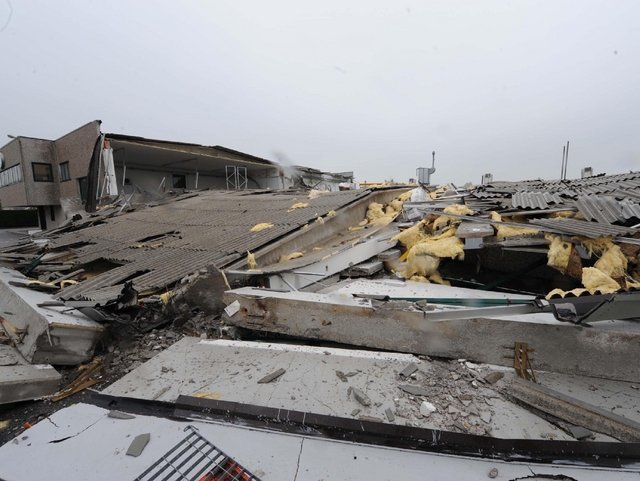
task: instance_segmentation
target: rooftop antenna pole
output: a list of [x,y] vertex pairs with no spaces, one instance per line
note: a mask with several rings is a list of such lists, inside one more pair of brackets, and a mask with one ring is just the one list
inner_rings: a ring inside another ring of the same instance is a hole
[[569,141],[567,141],[566,152],[565,162],[564,167],[564,178],[566,181],[567,166],[568,162],[569,148]]
[[566,146],[563,146],[562,161],[561,167],[561,171],[560,180],[563,180],[564,171],[565,159]]

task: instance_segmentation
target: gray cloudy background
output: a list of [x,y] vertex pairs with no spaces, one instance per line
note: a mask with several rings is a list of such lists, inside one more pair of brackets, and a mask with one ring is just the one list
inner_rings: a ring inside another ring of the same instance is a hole
[[325,1],[320,2],[208,1],[0,1],[1,145],[9,134],[55,139],[93,119],[103,120],[102,131],[232,148],[274,160],[280,152],[293,162],[329,171],[355,171],[357,181],[408,180],[419,166],[430,166],[431,150],[437,151],[435,183],[478,181],[484,172],[492,172],[496,180],[559,177],[563,144],[571,140],[568,177],[578,177],[584,165],[609,174],[640,169],[640,42],[638,1],[520,1],[504,2],[472,1]]

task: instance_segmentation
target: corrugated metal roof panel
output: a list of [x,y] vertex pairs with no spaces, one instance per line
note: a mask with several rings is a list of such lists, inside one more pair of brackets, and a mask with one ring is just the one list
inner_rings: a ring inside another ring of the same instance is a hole
[[546,192],[539,192],[524,191],[513,194],[511,203],[513,207],[528,209],[545,209],[552,205],[562,204],[563,202],[559,195]]
[[613,237],[631,235],[636,235],[640,230],[631,228],[595,222],[591,222],[567,218],[559,218],[557,219],[534,219],[530,220],[530,224],[538,225],[571,235],[580,235],[591,238],[606,237]]
[[622,216],[622,208],[620,203],[609,197],[590,195],[591,196],[583,195],[577,197],[577,205],[580,212],[584,217],[588,221],[596,220],[597,222],[610,224],[624,220]]
[[624,200],[619,202],[622,207],[622,215],[623,219],[627,220],[632,219],[640,219],[640,204],[634,202],[629,200]]
[[[103,298],[100,290],[105,289],[111,296],[115,286],[123,283],[125,279],[133,279],[135,287],[140,291],[161,289],[170,285],[187,275],[212,263],[221,267],[275,240],[283,237],[333,210],[340,208],[371,195],[370,190],[355,190],[323,194],[313,199],[308,199],[307,193],[302,192],[292,195],[285,193],[263,192],[259,193],[241,192],[207,191],[176,201],[148,207],[105,220],[99,224],[61,235],[53,239],[52,245],[57,249],[68,248],[78,255],[76,261],[80,266],[101,258],[124,264],[63,290],[58,295],[63,298],[79,297],[90,291],[92,297]],[[271,223],[274,227],[253,233],[249,230],[258,223]],[[293,205],[301,203],[309,205],[292,210]]]

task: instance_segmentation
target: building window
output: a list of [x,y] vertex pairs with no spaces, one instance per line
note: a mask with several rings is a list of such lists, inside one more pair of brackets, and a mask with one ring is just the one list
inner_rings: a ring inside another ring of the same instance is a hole
[[55,220],[55,209],[53,205],[50,205],[50,217],[52,222],[56,221]]
[[8,168],[0,172],[0,187],[4,187],[10,185],[22,182],[22,172],[21,165],[19,164]]
[[176,189],[186,189],[186,175],[182,174],[172,174],[172,178],[173,188]]
[[85,202],[87,197],[87,177],[77,178],[79,195],[80,197],[82,202]]
[[32,163],[33,175],[35,182],[53,182],[53,174],[52,165],[47,163]]
[[71,180],[69,161],[62,163],[59,166],[60,181],[62,182]]

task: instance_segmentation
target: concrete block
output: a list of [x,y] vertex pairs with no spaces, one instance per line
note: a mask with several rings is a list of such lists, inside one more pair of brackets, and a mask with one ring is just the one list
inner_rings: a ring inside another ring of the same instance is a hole
[[4,361],[0,368],[0,404],[4,404],[28,400],[37,399],[54,394],[57,390],[62,376],[50,365],[31,365],[24,359],[16,349],[8,345],[0,345],[0,358]]
[[230,288],[226,279],[219,269],[214,266],[208,266],[206,274],[200,275],[196,280],[189,284],[185,291],[184,296],[185,299],[196,306],[207,315],[219,315],[226,306],[222,299],[222,294]]
[[150,433],[147,433],[136,436],[130,445],[125,455],[136,457],[140,456],[140,455],[148,443],[150,439]]
[[11,285],[8,281],[18,281],[23,282],[29,280],[17,271],[0,267],[0,297],[2,301],[0,315],[16,328],[27,331],[17,348],[28,362],[35,364],[78,365],[91,359],[97,342],[103,335],[104,327],[77,311],[69,311],[64,307],[39,307],[37,305],[54,300],[49,294]]

